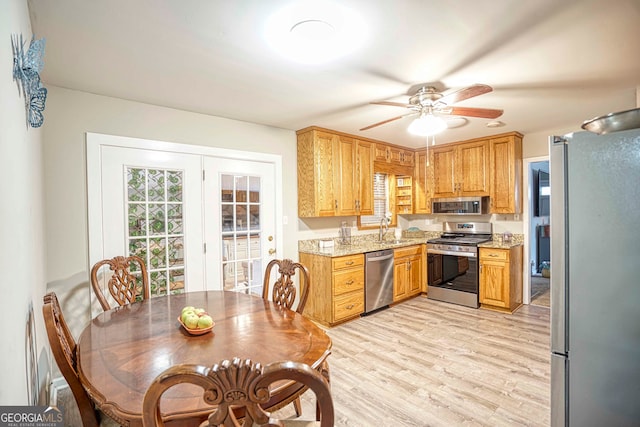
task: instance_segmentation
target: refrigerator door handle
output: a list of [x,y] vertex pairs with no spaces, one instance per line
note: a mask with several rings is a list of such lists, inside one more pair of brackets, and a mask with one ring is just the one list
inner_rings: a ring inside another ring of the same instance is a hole
[[551,136],[549,140],[550,166],[550,225],[552,246],[550,250],[551,262],[551,276],[550,280],[551,296],[551,352],[566,355],[568,351],[567,327],[568,305],[567,297],[568,275],[567,257],[568,249],[568,231],[566,219],[568,214],[567,197],[567,140],[557,136]]

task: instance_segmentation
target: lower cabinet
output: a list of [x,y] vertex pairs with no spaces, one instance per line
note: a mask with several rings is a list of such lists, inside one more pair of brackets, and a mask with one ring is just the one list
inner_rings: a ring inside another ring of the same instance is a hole
[[522,305],[522,262],[523,246],[519,245],[509,248],[479,248],[480,275],[479,296],[481,307],[511,313]]
[[305,253],[300,252],[299,256],[300,262],[308,268],[310,276],[310,285],[309,296],[303,314],[308,317],[324,325],[332,326],[358,316],[364,312],[364,254],[358,254],[339,257],[330,257]]
[[423,270],[424,261],[423,254],[423,245],[417,245],[394,249],[394,287],[393,298],[394,302],[398,301],[420,294],[423,290],[423,277],[425,277]]

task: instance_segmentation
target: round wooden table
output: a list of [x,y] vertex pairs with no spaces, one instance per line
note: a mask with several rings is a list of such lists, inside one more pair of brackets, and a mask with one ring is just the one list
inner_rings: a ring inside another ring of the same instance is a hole
[[[233,357],[247,358],[265,365],[272,362],[288,360],[305,363],[317,370],[322,370],[333,344],[327,334],[312,322],[294,311],[281,308],[256,296],[224,291],[204,291],[154,298],[110,310],[99,315],[85,328],[78,341],[78,367],[80,379],[99,409],[123,425],[140,425],[143,397],[151,382],[168,367],[179,364],[200,364],[208,366]],[[193,425],[196,420],[201,421],[212,408],[202,403],[202,393],[188,385],[179,385],[165,393],[160,407],[172,425]],[[189,335],[177,320],[184,306],[203,308],[214,318],[215,326],[211,332],[198,336]],[[301,394],[300,388],[289,383],[274,391],[273,399],[266,407],[279,407]]]

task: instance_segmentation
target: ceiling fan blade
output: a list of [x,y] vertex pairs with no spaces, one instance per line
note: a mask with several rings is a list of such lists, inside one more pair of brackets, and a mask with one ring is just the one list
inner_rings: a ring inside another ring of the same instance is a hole
[[449,105],[477,96],[490,92],[494,89],[490,86],[482,84],[474,84],[474,85],[461,89],[457,91],[446,95],[439,99],[439,101]]
[[368,126],[360,129],[360,131],[368,130],[369,129],[400,119],[409,116],[417,114],[418,113],[413,112],[411,113],[406,114],[399,116],[393,117],[393,118],[382,121]]
[[503,110],[499,109],[476,108],[468,107],[450,107],[445,110],[441,113],[451,115],[464,116],[494,119],[499,117],[503,114]]
[[370,104],[381,105],[394,106],[403,107],[407,108],[412,106],[409,104],[396,102],[384,101],[376,101],[374,102],[370,102]]

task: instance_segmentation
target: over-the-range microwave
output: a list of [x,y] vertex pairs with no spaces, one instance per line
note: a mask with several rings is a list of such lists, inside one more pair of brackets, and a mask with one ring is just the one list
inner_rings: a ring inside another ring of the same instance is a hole
[[485,196],[483,197],[469,197],[447,198],[432,199],[432,213],[435,214],[463,215],[477,215],[488,214],[489,208],[489,198]]

